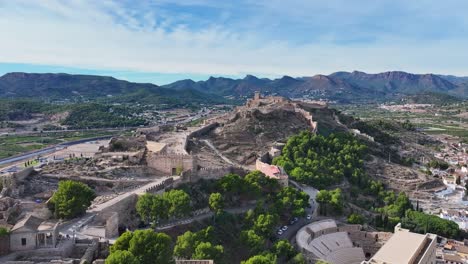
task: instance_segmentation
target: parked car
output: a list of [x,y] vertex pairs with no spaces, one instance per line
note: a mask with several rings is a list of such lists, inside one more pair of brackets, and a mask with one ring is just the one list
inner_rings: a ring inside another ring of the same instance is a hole
[[288,229],[288,225],[287,227],[286,225],[281,228],[284,232],[285,231]]
[[284,234],[282,233],[284,232],[280,229],[281,230],[278,230],[277,234],[280,235]]

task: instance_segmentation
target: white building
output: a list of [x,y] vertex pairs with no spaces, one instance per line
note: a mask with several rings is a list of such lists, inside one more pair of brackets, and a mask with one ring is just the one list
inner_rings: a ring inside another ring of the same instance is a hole
[[443,210],[439,215],[440,218],[453,221],[458,224],[459,228],[462,229],[468,229],[468,211],[464,210],[457,210],[450,209],[446,210]]

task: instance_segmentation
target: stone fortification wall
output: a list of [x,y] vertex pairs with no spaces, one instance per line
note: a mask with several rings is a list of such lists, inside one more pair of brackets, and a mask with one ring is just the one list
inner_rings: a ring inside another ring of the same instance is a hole
[[387,232],[372,232],[360,231],[358,232],[348,232],[349,236],[355,245],[362,248],[366,256],[372,256],[389,240],[393,233]]
[[188,144],[190,139],[202,136],[202,135],[206,134],[220,125],[219,124],[218,122],[214,122],[207,125],[201,127],[194,131],[193,131],[186,136],[184,144],[184,150],[188,153],[190,153],[190,151],[188,148]]
[[96,239],[92,241],[92,242],[87,248],[79,263],[81,264],[92,263],[93,260],[98,256],[99,250],[99,241]]
[[[132,214],[133,214],[135,210],[135,206],[138,198],[138,194],[132,194],[128,196],[123,198],[117,202],[103,209],[100,213],[100,214],[105,215],[109,214],[110,215],[115,212],[118,214],[118,224],[125,223],[129,222],[132,218]],[[112,229],[112,227],[109,228]]]
[[168,175],[174,175],[180,171],[185,171],[194,169],[195,165],[195,161],[193,156],[189,155],[173,154],[152,154],[148,155],[146,159],[148,166],[157,170],[165,173]]
[[323,229],[311,235],[311,236],[308,240],[309,244],[310,241],[322,235],[339,232],[347,232],[351,240],[356,247],[361,247],[366,255],[373,256],[385,243],[393,234],[389,232],[372,232],[362,231],[362,225],[344,225],[336,227]]
[[219,179],[226,175],[226,174],[233,173],[241,175],[245,175],[246,172],[241,168],[230,166],[228,167],[219,167],[207,168],[203,168],[196,170],[190,170],[183,173],[181,178],[183,182],[195,182],[201,179]]
[[195,137],[199,137],[207,133],[218,126],[219,126],[219,123],[215,122],[213,122],[198,129],[194,131],[189,134],[188,133],[187,139],[190,139]]
[[145,193],[155,193],[168,187],[172,186],[174,182],[174,180],[172,177],[165,180],[159,184],[151,187],[145,190]]
[[106,222],[105,220],[105,237],[107,238],[111,238],[118,237],[119,233],[118,231],[119,227],[119,214],[116,212],[111,212],[105,215]]
[[313,115],[309,112],[303,109],[296,106],[294,110],[297,113],[306,120],[306,121],[311,128],[314,133],[317,131],[317,122],[313,121]]

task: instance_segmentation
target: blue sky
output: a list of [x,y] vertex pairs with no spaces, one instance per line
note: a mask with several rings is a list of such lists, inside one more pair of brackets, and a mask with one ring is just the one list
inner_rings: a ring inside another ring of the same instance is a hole
[[197,80],[206,79],[210,76],[242,77],[247,74],[275,78],[283,75],[300,76],[309,76],[321,73],[326,74],[341,70],[375,72],[398,70],[420,73],[428,72],[459,75],[468,75],[468,1],[462,0],[431,1],[427,0],[410,1],[404,0],[320,0],[246,0],[230,1],[208,0],[143,0],[139,1],[121,0],[88,1],[84,0],[0,0],[0,74],[13,71],[38,72],[62,72],[107,75],[138,82],[168,83],[176,80],[190,78]]

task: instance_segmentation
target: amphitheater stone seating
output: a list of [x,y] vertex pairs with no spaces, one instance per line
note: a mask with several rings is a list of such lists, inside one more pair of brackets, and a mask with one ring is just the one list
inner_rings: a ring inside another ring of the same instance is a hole
[[344,264],[350,264],[361,263],[365,258],[362,248],[354,247],[354,245],[348,234],[348,231],[355,231],[361,228],[357,226],[351,226],[343,228],[336,225],[335,221],[330,219],[309,224],[299,230],[296,236],[296,241],[298,246],[307,258],[314,260],[321,259],[331,263]]
[[357,264],[362,262],[365,258],[364,254],[361,248],[351,247],[349,248],[341,248],[336,250],[332,252],[327,256],[325,260],[330,263],[339,264]]

